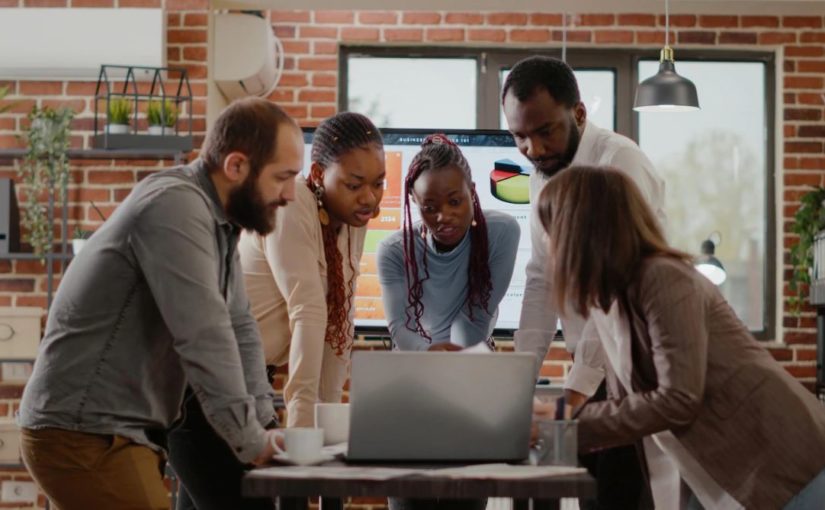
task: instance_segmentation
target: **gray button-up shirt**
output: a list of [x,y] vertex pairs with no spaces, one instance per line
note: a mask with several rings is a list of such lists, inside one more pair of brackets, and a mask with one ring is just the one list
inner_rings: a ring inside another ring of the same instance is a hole
[[199,160],[190,165],[160,172],[144,179],[91,238],[80,255],[72,261],[60,285],[48,317],[45,335],[20,407],[19,425],[29,428],[53,427],[83,432],[120,435],[156,449],[146,433],[168,429],[178,417],[186,384],[191,386],[209,422],[244,462],[252,461],[265,445],[264,427],[273,418],[272,389],[267,380],[259,333],[247,300],[236,248],[239,229],[228,221],[208,173]]

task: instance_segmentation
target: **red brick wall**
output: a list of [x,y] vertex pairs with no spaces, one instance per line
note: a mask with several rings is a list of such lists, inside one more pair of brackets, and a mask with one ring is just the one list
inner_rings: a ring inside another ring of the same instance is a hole
[[[340,44],[465,45],[499,47],[543,47],[561,44],[561,13],[489,13],[370,11],[271,11],[269,15],[277,35],[283,40],[287,55],[285,72],[276,91],[270,97],[306,125],[316,124],[337,110],[338,65],[337,52]],[[780,103],[776,121],[781,122],[781,136],[777,138],[777,153],[783,156],[777,169],[783,185],[777,206],[784,226],[777,235],[783,244],[782,291],[787,296],[788,248],[795,239],[786,232],[806,185],[825,185],[825,30],[823,17],[723,16],[698,14],[671,16],[672,42],[678,48],[733,47],[763,51],[779,48],[778,67]],[[195,98],[193,111],[199,144],[205,126],[206,64],[206,0],[71,0],[71,6],[162,7],[168,10],[168,65],[185,65],[189,69]],[[88,204],[89,198],[111,211],[143,174],[166,164],[158,161],[74,161],[71,190],[71,222],[93,227],[98,223]],[[11,113],[0,115],[0,149],[20,146],[14,135],[25,127],[25,115],[33,104],[48,105],[68,104],[80,112],[75,123],[74,147],[81,147],[91,128],[90,100],[95,83],[11,82],[13,94],[6,102],[21,102]],[[577,46],[622,48],[632,46],[659,47],[664,37],[664,16],[643,14],[581,14],[572,19],[575,26],[568,31],[568,42]],[[810,387],[815,375],[815,318],[809,307],[798,317],[783,312],[781,327],[785,344],[770,347],[775,357],[795,376]],[[45,297],[43,269],[36,263],[0,261],[0,306],[44,306]],[[553,347],[543,370],[544,375],[561,378],[570,362],[561,347]],[[68,0],[0,0],[0,7],[68,6]],[[0,385],[0,413],[13,411],[21,388]],[[0,159],[0,176],[12,175],[12,162]]]

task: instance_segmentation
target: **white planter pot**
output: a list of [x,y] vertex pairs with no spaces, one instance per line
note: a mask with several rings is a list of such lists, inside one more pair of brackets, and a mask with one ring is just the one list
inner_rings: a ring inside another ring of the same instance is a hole
[[73,253],[76,257],[78,255],[84,246],[87,241],[87,239],[77,238],[71,239],[72,243],[72,247]]
[[129,130],[129,126],[124,124],[113,124],[109,123],[106,127],[108,134],[128,134]]
[[170,127],[163,126],[157,125],[152,125],[148,127],[148,133],[151,135],[169,135],[174,134],[174,129]]

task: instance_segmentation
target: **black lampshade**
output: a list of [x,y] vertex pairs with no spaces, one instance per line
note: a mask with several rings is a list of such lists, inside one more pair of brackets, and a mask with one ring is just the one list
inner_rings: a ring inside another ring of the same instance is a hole
[[663,111],[677,112],[699,110],[699,105],[697,91],[695,85],[689,80],[676,73],[672,50],[666,46],[662,51],[659,70],[657,74],[641,82],[637,88],[634,106],[634,110],[643,112],[652,111]]

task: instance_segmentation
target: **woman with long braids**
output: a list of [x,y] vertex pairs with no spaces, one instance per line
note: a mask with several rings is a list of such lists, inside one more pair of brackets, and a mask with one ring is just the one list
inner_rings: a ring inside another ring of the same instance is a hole
[[313,426],[315,402],[340,402],[348,372],[354,332],[353,317],[353,299],[359,263],[363,250],[367,222],[378,215],[384,188],[385,170],[383,144],[380,132],[367,117],[354,113],[341,113],[322,122],[315,131],[311,153],[311,170],[308,179],[297,178],[295,202],[278,211],[274,232],[265,237],[246,232],[242,235],[239,248],[249,300],[260,328],[267,364],[276,365],[289,364],[289,374],[284,390],[287,412],[287,426]]
[[[510,283],[520,236],[519,224],[510,215],[495,211],[481,211],[469,165],[458,146],[444,135],[436,134],[426,138],[419,153],[413,158],[406,176],[403,229],[382,241],[378,249],[377,263],[385,310],[394,347],[400,350],[455,350],[483,342],[490,343],[498,306]],[[413,224],[411,209],[413,202],[418,208],[422,220]]]

